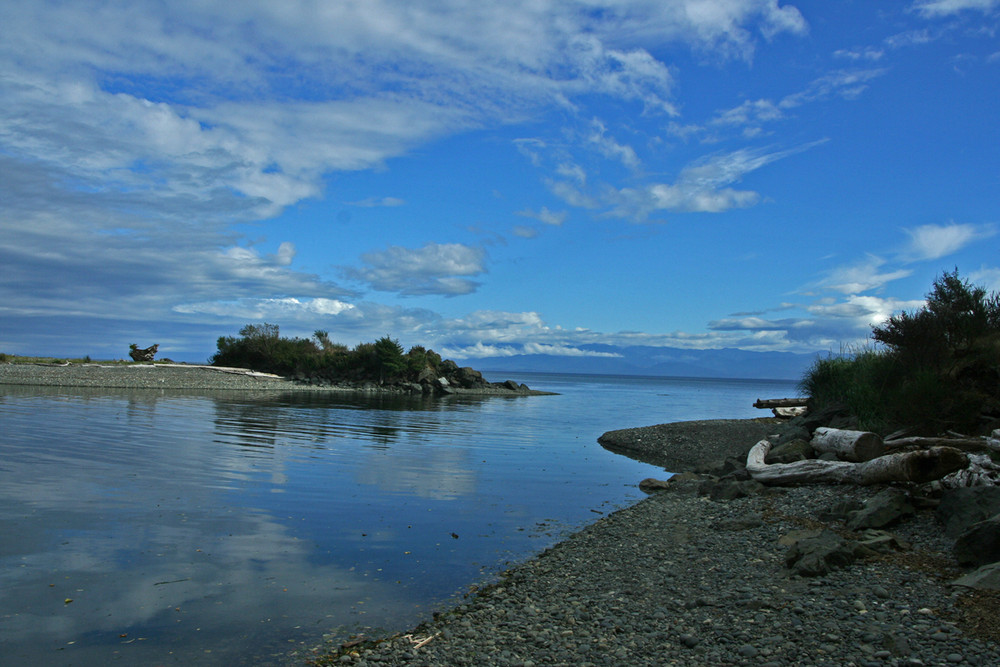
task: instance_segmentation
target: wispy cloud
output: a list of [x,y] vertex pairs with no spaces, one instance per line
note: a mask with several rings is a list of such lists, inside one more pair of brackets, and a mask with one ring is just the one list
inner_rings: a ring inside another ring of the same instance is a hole
[[536,211],[528,209],[517,211],[517,215],[538,220],[548,225],[559,226],[563,224],[568,216],[568,211],[553,211],[548,208],[543,206],[540,210]]
[[619,143],[613,137],[609,136],[608,131],[604,124],[595,118],[591,123],[591,131],[587,139],[590,144],[594,145],[601,154],[610,159],[619,161],[625,166],[631,169],[636,169],[640,167],[641,163],[635,150],[630,146]]
[[996,234],[995,227],[987,225],[959,224],[952,223],[947,225],[924,225],[914,228],[905,230],[911,239],[909,247],[904,250],[904,255],[914,260],[926,260],[937,259],[957,252],[969,244],[981,239],[990,237]]
[[405,200],[395,197],[386,196],[382,197],[371,197],[348,203],[353,206],[368,208],[379,207],[397,207],[405,205]]
[[873,255],[868,255],[865,259],[854,264],[833,269],[820,284],[824,287],[845,294],[857,294],[879,288],[890,282],[904,278],[912,274],[912,270],[906,269],[900,269],[884,272],[880,269],[888,262],[884,259]]
[[365,283],[372,289],[408,296],[436,294],[450,296],[468,294],[478,289],[479,283],[468,277],[485,273],[486,252],[481,248],[455,243],[445,244],[429,243],[422,247],[415,249],[392,245],[383,251],[363,254],[360,258],[369,266],[361,268],[344,268],[344,274],[351,278]]
[[675,183],[655,183],[639,188],[608,189],[602,195],[613,207],[610,214],[641,222],[648,219],[651,214],[660,211],[683,212],[718,212],[751,206],[760,201],[760,195],[755,191],[734,189],[728,186],[739,181],[747,174],[776,161],[809,149],[823,142],[815,142],[790,149],[773,151],[743,149],[711,155],[686,166],[680,173]]
[[926,18],[934,18],[956,14],[967,11],[990,12],[1000,8],[1000,0],[919,0],[912,5],[918,13]]

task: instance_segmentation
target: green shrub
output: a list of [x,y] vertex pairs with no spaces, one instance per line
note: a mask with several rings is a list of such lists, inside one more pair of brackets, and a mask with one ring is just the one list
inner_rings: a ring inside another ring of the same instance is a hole
[[1000,417],[1000,297],[961,279],[956,270],[936,280],[923,308],[915,312],[904,312],[893,316],[883,325],[873,328],[872,338],[881,348],[819,360],[807,371],[799,387],[809,398],[814,409],[838,405],[844,405],[856,419],[860,428],[882,433],[903,427],[915,427],[931,432],[957,429],[975,432],[992,420]]
[[442,363],[440,355],[416,345],[406,355],[397,340],[385,336],[374,342],[359,343],[354,349],[331,341],[328,332],[318,329],[314,334],[314,340],[281,337],[278,325],[265,323],[261,325],[248,324],[240,330],[239,337],[225,336],[217,339],[217,352],[209,358],[209,363],[218,366],[232,366],[285,375],[299,375],[337,381],[376,381],[380,383],[401,380],[415,381],[423,369],[429,366],[436,370]]

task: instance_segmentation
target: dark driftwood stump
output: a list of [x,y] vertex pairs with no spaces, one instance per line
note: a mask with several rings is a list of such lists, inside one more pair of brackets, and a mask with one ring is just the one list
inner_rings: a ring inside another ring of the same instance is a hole
[[130,350],[130,357],[135,361],[153,361],[158,348],[158,344],[155,344],[150,347],[144,349],[140,349],[133,344]]

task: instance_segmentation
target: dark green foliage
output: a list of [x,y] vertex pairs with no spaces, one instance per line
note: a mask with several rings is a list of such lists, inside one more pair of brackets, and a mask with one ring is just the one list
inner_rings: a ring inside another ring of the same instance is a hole
[[386,377],[398,377],[407,367],[406,361],[403,350],[398,341],[393,339],[388,336],[384,336],[376,341],[374,345],[374,351],[379,373],[380,383]]
[[957,270],[936,280],[923,308],[915,312],[895,314],[884,324],[873,329],[872,338],[884,347],[877,350],[867,350],[851,355],[818,360],[802,380],[800,387],[810,398],[814,409],[839,404],[847,406],[861,428],[883,433],[902,427],[916,427],[928,432],[939,432],[949,429],[977,432],[1000,415],[1000,297],[960,279]]
[[217,352],[208,360],[212,365],[237,367],[289,376],[295,375],[308,378],[319,378],[330,381],[370,381],[375,382],[416,381],[425,368],[436,370],[442,363],[440,355],[416,345],[406,355],[398,341],[386,335],[375,342],[360,343],[353,349],[330,340],[328,332],[318,329],[314,334],[314,340],[281,338],[278,325],[265,323],[261,325],[248,324],[241,329],[238,337],[220,337],[217,342]]
[[316,367],[320,350],[312,340],[296,338],[292,339],[280,337],[278,325],[264,323],[262,326],[249,324],[240,329],[240,338],[228,337],[220,337],[217,342],[218,351],[208,360],[212,365],[248,368],[253,370],[284,375],[307,372]]
[[426,369],[436,372],[438,371],[442,362],[442,358],[432,350],[427,350],[422,346],[414,346],[407,352],[405,361],[407,373],[417,376]]
[[946,273],[934,283],[932,291],[928,294],[926,307],[914,313],[901,313],[890,318],[886,324],[873,329],[872,338],[907,360],[924,365],[931,363],[944,367],[971,353],[987,339],[995,340],[1000,330],[1000,296],[987,294],[986,290],[963,281],[956,270],[951,273]]

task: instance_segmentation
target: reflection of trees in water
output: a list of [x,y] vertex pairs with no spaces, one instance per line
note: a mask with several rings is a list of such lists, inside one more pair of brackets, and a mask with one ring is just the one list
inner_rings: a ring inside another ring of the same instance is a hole
[[258,392],[228,392],[214,394],[216,434],[233,438],[235,443],[242,446],[273,448],[283,443],[304,445],[324,449],[335,441],[347,441],[369,447],[388,449],[402,437],[425,437],[439,432],[441,427],[437,420],[420,419],[420,413],[453,411],[457,405],[475,405],[488,397],[463,397],[458,401],[425,396],[384,394],[340,394],[313,392],[262,393]]
[[285,458],[296,449],[307,448],[348,457],[354,478],[359,483],[391,492],[441,500],[453,499],[474,492],[476,475],[470,464],[469,434],[456,431],[456,423],[451,414],[454,410],[476,412],[481,401],[463,401],[454,403],[422,397],[375,395],[340,395],[292,393],[280,395],[215,396],[215,438],[244,448],[269,449],[268,457]]

